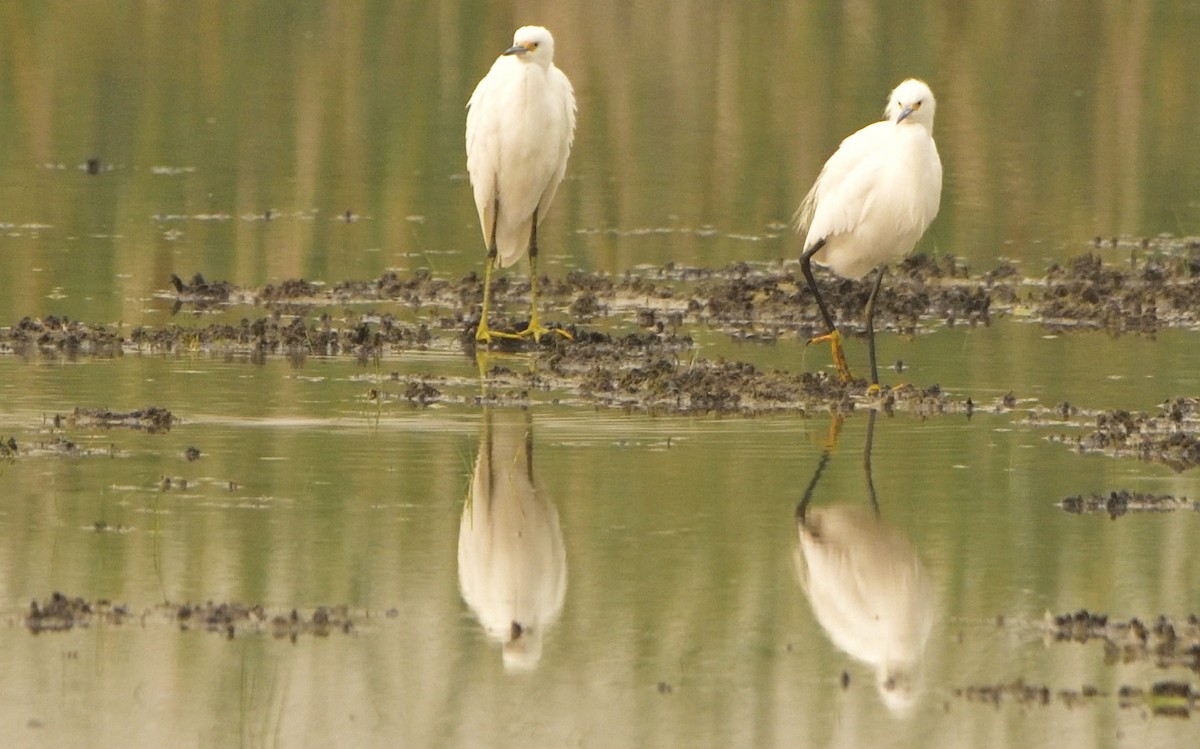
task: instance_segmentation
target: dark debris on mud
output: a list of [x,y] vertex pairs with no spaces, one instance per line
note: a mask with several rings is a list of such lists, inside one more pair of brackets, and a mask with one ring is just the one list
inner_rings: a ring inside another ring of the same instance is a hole
[[0,453],[0,457],[17,458],[15,457],[52,456],[76,458],[85,457],[114,457],[120,453],[114,444],[98,444],[92,441],[84,445],[60,435],[54,435],[46,439],[25,440],[17,451],[15,438],[10,438],[8,442],[9,451]]
[[1200,258],[1193,254],[1185,256],[1150,256],[1139,265],[1135,260],[1123,266],[1106,265],[1097,253],[1087,253],[1071,259],[1064,265],[1053,264],[1047,271],[1045,293],[1038,299],[1037,312],[1042,322],[1052,328],[1102,328],[1114,332],[1152,333],[1165,327],[1195,327],[1200,320]]
[[200,273],[196,273],[190,282],[184,282],[176,274],[171,274],[170,281],[175,296],[174,300],[177,305],[190,304],[202,309],[213,306],[229,303],[238,299],[239,289],[232,283],[225,281],[221,281],[213,283],[207,282]]
[[1122,708],[1148,709],[1151,714],[1159,717],[1190,718],[1192,712],[1200,708],[1200,691],[1187,682],[1171,681],[1161,681],[1153,684],[1149,690],[1131,686],[1122,686],[1119,691],[1119,703]]
[[[889,272],[876,305],[875,328],[913,334],[924,321],[938,321],[948,326],[988,324],[993,295],[1008,300],[1016,297],[1016,278],[1003,274],[972,280],[966,267],[947,254],[937,259],[921,254],[906,257]],[[804,338],[825,332],[815,300],[798,268],[776,267],[760,271],[743,263],[698,284],[688,307],[702,323],[728,328],[735,337],[773,339],[797,330]],[[864,326],[864,309],[876,277],[872,275],[857,281],[837,278],[826,274],[820,282],[822,296],[840,325],[851,330]]]
[[1160,668],[1183,667],[1200,674],[1200,621],[1194,613],[1179,623],[1164,615],[1147,624],[1136,618],[1125,620],[1111,619],[1105,615],[1082,610],[1076,613],[1055,615],[1047,614],[1043,623],[1043,634],[1051,642],[1103,643],[1106,662],[1110,665],[1121,663],[1148,662]]
[[60,428],[64,425],[77,428],[101,427],[106,429],[117,428],[128,428],[145,431],[152,434],[168,432],[176,419],[169,410],[156,406],[150,406],[145,408],[126,412],[115,412],[108,409],[96,408],[76,408],[68,415],[55,414],[53,421],[55,427]]
[[[678,412],[765,413],[774,411],[845,410],[855,403],[885,410],[899,408],[923,413],[972,412],[976,404],[953,401],[935,387],[868,390],[863,381],[842,384],[826,374],[765,371],[749,363],[684,356],[694,346],[685,326],[707,325],[742,339],[767,340],[820,333],[819,313],[794,261],[759,265],[738,263],[716,270],[670,265],[613,276],[574,271],[559,279],[540,278],[540,302],[569,312],[580,323],[617,315],[636,324],[643,332],[621,336],[594,332],[575,323],[564,328],[574,339],[550,333],[539,342],[502,340],[494,350],[538,354],[540,373],[522,375],[494,368],[489,379],[511,389],[564,388],[582,399],[602,406]],[[232,322],[154,326],[90,325],[58,317],[26,318],[0,332],[0,353],[73,357],[136,354],[197,354],[247,356],[255,362],[282,355],[298,365],[308,356],[351,356],[364,363],[408,351],[435,349],[473,352],[483,283],[476,272],[454,281],[420,270],[406,276],[389,271],[375,280],[325,283],[296,279],[249,290],[197,274],[187,283],[174,275],[162,297],[196,309],[254,304],[265,314]],[[1059,327],[1091,327],[1148,332],[1163,325],[1193,324],[1193,310],[1200,310],[1200,270],[1193,251],[1154,254],[1124,263],[1105,262],[1096,250],[1049,269],[1043,278],[1027,278],[1012,262],[1002,261],[988,273],[976,274],[952,256],[910,255],[889,271],[877,309],[877,327],[909,333],[930,325],[987,325],[994,314],[1012,314]],[[1134,454],[1182,469],[1200,463],[1200,445],[1190,428],[1154,429],[1164,417],[1139,417],[1115,412],[1099,418],[1095,432],[1077,439],[1079,449]],[[821,274],[822,292],[849,334],[862,327],[862,311],[873,280],[849,281]],[[531,286],[519,276],[503,275],[494,281],[495,330],[519,329],[522,323],[505,319],[505,310],[526,310]],[[402,397],[413,405],[425,406],[450,397],[430,376],[409,379]],[[397,304],[392,312],[353,311],[350,304]]]
[[1131,455],[1148,462],[1159,463],[1180,472],[1200,465],[1200,399],[1189,397],[1179,397],[1163,403],[1155,414],[1117,410],[1099,412],[1092,423],[1076,436],[1058,435],[1051,438],[1072,445],[1082,453],[1097,452],[1117,456]]
[[338,319],[327,313],[308,321],[302,316],[288,316],[278,313],[252,320],[245,318],[234,324],[224,323],[195,327],[172,325],[156,328],[142,326],[134,327],[124,345],[127,351],[170,354],[196,352],[243,353],[258,361],[269,355],[305,356],[352,356],[364,360],[392,351],[423,349],[432,341],[433,335],[427,324],[403,325],[390,315],[347,313]]
[[42,632],[65,631],[78,627],[87,627],[94,623],[122,624],[128,616],[128,609],[123,605],[113,605],[110,601],[102,600],[93,603],[79,597],[72,598],[56,591],[45,601],[40,603],[36,600],[32,601],[24,622],[32,633],[37,634]]
[[[1112,697],[1094,686],[1085,684],[1080,689],[1053,689],[1046,685],[1031,684],[1020,678],[1006,683],[970,686],[953,690],[954,696],[967,702],[990,705],[998,709],[1006,705],[1014,705],[1023,709],[1058,706],[1070,709],[1082,707]],[[1190,718],[1191,713],[1200,707],[1200,694],[1188,682],[1174,681],[1158,681],[1147,688],[1122,684],[1117,693],[1117,703],[1123,709],[1145,710],[1157,717]]]
[[260,605],[249,606],[238,603],[218,603],[208,602],[203,604],[164,605],[167,613],[172,616],[182,631],[195,628],[223,634],[230,639],[240,632],[265,632],[278,639],[286,638],[294,642],[301,635],[326,637],[335,632],[350,633],[354,630],[354,623],[347,606],[318,607],[309,615],[303,615],[296,608],[287,613],[278,613],[273,615]]
[[24,618],[24,623],[31,633],[61,632],[98,625],[120,626],[135,620],[141,627],[153,621],[170,622],[183,631],[198,630],[219,633],[231,639],[240,634],[265,633],[277,639],[288,639],[294,642],[302,635],[325,637],[338,632],[349,634],[355,631],[358,618],[346,606],[318,607],[306,615],[295,608],[287,612],[273,613],[262,606],[227,602],[195,604],[164,604],[133,614],[127,604],[116,605],[106,600],[92,602],[80,597],[70,597],[55,591],[45,602],[33,601]]
[[1084,685],[1079,689],[1052,689],[1048,686],[1027,683],[1024,679],[1019,678],[1007,683],[969,686],[964,688],[956,688],[953,693],[957,697],[971,703],[982,703],[992,705],[998,708],[1006,704],[1013,704],[1023,707],[1045,707],[1056,703],[1069,708],[1079,707],[1106,695],[1092,685]]
[[6,353],[27,356],[38,354],[56,356],[78,357],[82,356],[113,357],[123,354],[124,340],[117,326],[96,325],[69,320],[65,317],[50,316],[43,318],[25,317],[12,327],[0,328],[0,354]]
[[1104,513],[1115,519],[1128,513],[1169,512],[1177,510],[1187,510],[1200,511],[1200,503],[1171,495],[1156,495],[1125,490],[1119,490],[1106,493],[1093,493],[1087,496],[1075,495],[1064,498],[1059,505],[1064,511],[1074,514],[1095,514]]
[[923,389],[912,386],[885,387],[872,394],[864,380],[844,384],[826,373],[767,371],[745,362],[683,358],[692,341],[669,334],[633,333],[616,337],[601,333],[580,333],[573,344],[559,347],[539,370],[521,374],[504,367],[492,367],[487,374],[490,387],[544,389],[563,386],[574,387],[586,400],[606,407],[667,413],[755,414],[817,410],[849,411],[859,404],[888,411],[901,410],[924,414],[966,412],[966,403],[951,400],[936,386]]
[[[244,289],[226,281],[210,281],[197,273],[188,283],[172,274],[169,288],[157,294],[175,305],[200,310],[245,305],[263,307],[268,314],[236,323],[202,326],[135,327],[127,336],[121,325],[90,325],[63,317],[27,318],[0,330],[0,353],[76,356],[116,356],[131,352],[247,351],[254,354],[371,355],[388,346],[406,349],[433,346],[446,330],[454,341],[477,320],[483,282],[474,271],[457,280],[436,278],[425,269],[405,277],[391,271],[374,280],[324,283],[294,278],[258,289]],[[994,314],[1013,314],[1058,329],[1103,329],[1146,333],[1172,326],[1200,327],[1200,258],[1192,252],[1152,254],[1122,263],[1106,262],[1094,251],[1050,267],[1043,277],[1027,277],[1006,260],[984,274],[974,274],[952,256],[911,255],[895,265],[888,274],[876,311],[876,328],[910,333],[928,325],[987,324]],[[598,317],[623,314],[648,330],[677,332],[686,324],[708,324],[741,339],[773,340],[786,335],[808,337],[821,330],[819,312],[795,262],[764,265],[734,264],[718,270],[668,266],[611,276],[574,271],[559,279],[540,278],[540,300],[586,323]],[[847,333],[863,327],[863,310],[873,278],[851,281],[821,274],[822,293]],[[523,308],[529,303],[529,281],[506,275],[493,280],[495,310]],[[315,309],[368,303],[392,303],[420,315],[420,323],[404,325],[391,314],[345,312],[338,317]]]
[[[1128,261],[1105,261],[1097,249],[1050,266],[1042,276],[1026,277],[1014,263],[1002,260],[992,269],[977,275],[951,255],[912,254],[890,268],[876,310],[876,328],[912,333],[923,324],[987,324],[992,314],[1009,314],[1020,308],[1020,315],[1058,330],[1103,328],[1115,332],[1151,333],[1166,327],[1200,327],[1200,256],[1192,246],[1167,252],[1133,252]],[[737,337],[770,339],[796,331],[807,337],[820,328],[820,314],[795,261],[756,265],[740,262],[715,270],[671,265],[613,276],[572,271],[563,278],[540,278],[540,299],[583,321],[620,312],[629,313],[648,327],[658,324],[676,328],[692,321],[720,327]],[[176,304],[201,308],[236,303],[260,305],[269,309],[379,302],[395,303],[413,309],[446,308],[459,320],[472,318],[482,298],[482,280],[474,271],[457,280],[441,279],[422,269],[405,278],[392,271],[370,281],[342,281],[330,286],[296,278],[259,289],[242,289],[226,282],[208,282],[198,273],[189,284],[172,275],[172,288],[160,294]],[[839,321],[851,331],[862,327],[864,306],[875,277],[852,282],[823,272],[819,277],[822,294]],[[493,294],[498,307],[528,304],[529,280],[505,275],[493,280]]]
[[[1081,611],[1057,615],[1047,613],[1040,622],[1023,625],[1040,630],[1044,645],[1102,643],[1104,652],[1104,663],[1109,666],[1143,663],[1163,670],[1184,668],[1200,675],[1200,619],[1191,614],[1180,622],[1164,615],[1146,623],[1137,618],[1117,620],[1095,612]],[[1094,686],[1085,684],[1079,689],[1057,689],[1018,677],[1012,681],[955,688],[951,694],[963,701],[1000,707],[1007,704],[1027,708],[1057,706],[1073,708],[1114,697]],[[1200,692],[1188,682],[1179,680],[1162,680],[1147,687],[1128,685],[1120,686],[1115,695],[1121,708],[1146,710],[1150,715],[1187,718],[1200,706]],[[999,618],[997,624],[1006,625],[1005,619]]]

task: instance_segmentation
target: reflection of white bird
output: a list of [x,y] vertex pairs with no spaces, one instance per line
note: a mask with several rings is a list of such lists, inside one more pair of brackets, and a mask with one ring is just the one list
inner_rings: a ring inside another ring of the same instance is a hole
[[553,64],[554,42],[549,30],[538,26],[526,26],[516,30],[512,46],[501,55],[475,89],[469,101],[466,128],[467,165],[488,254],[485,271],[483,305],[475,339],[486,343],[494,336],[513,337],[488,329],[491,272],[497,260],[503,268],[514,264],[528,249],[531,281],[531,317],[527,328],[518,335],[537,338],[550,331],[538,323],[537,288],[537,226],[551,203],[565,172],[575,126],[575,100],[569,79]]
[[[939,211],[943,168],[932,135],[936,103],[930,88],[922,81],[908,78],[891,91],[885,120],[868,125],[843,140],[836,152],[829,158],[796,214],[796,229],[806,235],[800,265],[827,327],[827,334],[809,342],[830,341],[835,363],[842,381],[851,381],[837,326],[817,288],[810,266],[813,260],[847,278],[860,279],[876,267],[910,252]],[[878,384],[873,325],[874,304],[886,267],[882,267],[875,282],[865,312],[873,384]]]
[[837,647],[876,668],[878,689],[890,709],[900,711],[912,706],[919,691],[920,662],[933,622],[934,595],[931,581],[912,546],[900,532],[884,523],[876,514],[855,504],[809,510],[800,518],[794,560],[801,585],[810,602],[817,619]]
[[459,581],[463,597],[490,636],[503,644],[504,666],[511,670],[533,669],[541,658],[543,633],[557,618],[563,606],[567,576],[565,551],[558,514],[552,501],[533,478],[531,427],[520,414],[494,414],[485,413],[485,429],[474,471],[471,490],[461,518],[458,551]]

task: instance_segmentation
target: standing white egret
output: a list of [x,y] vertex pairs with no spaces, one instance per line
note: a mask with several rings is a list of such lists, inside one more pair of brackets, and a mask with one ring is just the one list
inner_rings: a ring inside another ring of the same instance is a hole
[[793,557],[798,579],[819,624],[838,648],[875,668],[877,689],[887,706],[896,713],[906,714],[915,704],[921,690],[922,662],[936,612],[935,585],[906,535],[882,519],[874,485],[871,461],[877,410],[870,410],[863,456],[866,496],[871,509],[855,504],[841,504],[813,509],[809,505],[834,448],[841,421],[837,416],[832,424],[834,440],[823,452],[795,514],[797,534]]
[[502,655],[506,670],[532,670],[540,660],[545,636],[563,609],[567,584],[567,563],[562,531],[556,506],[535,475],[533,453],[533,422],[530,413],[484,411],[484,427],[470,489],[461,517],[458,544],[458,571],[461,594],[490,637],[502,644]]
[[887,119],[866,126],[843,140],[835,153],[828,160],[796,213],[796,230],[806,235],[800,266],[829,332],[809,342],[831,342],[835,365],[843,382],[852,380],[843,351],[840,332],[818,290],[810,267],[813,260],[842,276],[857,280],[881,265],[865,309],[872,384],[878,385],[873,323],[874,305],[888,261],[908,254],[938,213],[941,193],[942,167],[932,133],[936,103],[932,91],[922,80],[908,79],[899,84],[891,93],[885,112]]
[[[554,42],[549,30],[539,26],[524,26],[515,32],[512,46],[502,53],[475,89],[467,105],[466,134],[467,167],[487,249],[483,305],[475,340],[488,343],[493,336],[512,337],[534,336],[535,341],[550,330],[539,323],[537,300],[537,229],[562,180],[573,140],[576,107],[570,80],[553,64]],[[488,326],[492,266],[510,267],[528,250],[530,264],[531,312],[527,328],[516,335],[493,331]],[[569,338],[568,332],[555,328],[557,332]]]

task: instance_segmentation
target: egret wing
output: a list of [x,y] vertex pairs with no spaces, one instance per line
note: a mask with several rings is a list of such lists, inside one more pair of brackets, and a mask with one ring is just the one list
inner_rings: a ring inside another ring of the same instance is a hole
[[795,216],[797,231],[806,232],[805,249],[823,238],[852,230],[869,205],[875,180],[870,178],[880,160],[881,142],[890,137],[895,126],[886,120],[866,126],[844,139],[835,153],[829,158]]

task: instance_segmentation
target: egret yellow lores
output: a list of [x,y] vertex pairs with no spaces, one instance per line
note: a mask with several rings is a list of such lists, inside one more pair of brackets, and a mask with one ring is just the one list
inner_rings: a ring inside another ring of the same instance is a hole
[[[467,105],[466,132],[467,166],[487,252],[482,309],[475,340],[487,343],[494,337],[533,337],[535,341],[551,330],[539,324],[537,296],[538,225],[549,207],[562,180],[573,141],[576,106],[572,87],[566,75],[553,64],[554,40],[548,29],[538,26],[526,26],[516,30],[512,46],[504,51],[477,85]],[[516,335],[489,330],[488,322],[493,266],[509,267],[528,252],[531,284],[531,311],[528,326]],[[569,338],[568,332],[555,328],[555,332]]]
[[907,255],[939,212],[943,169],[932,134],[936,103],[933,93],[923,81],[908,78],[892,91],[885,111],[886,119],[866,126],[844,139],[825,165],[796,213],[796,229],[805,236],[801,268],[828,331],[810,342],[830,342],[836,367],[843,382],[852,380],[836,324],[815,283],[811,267],[813,261],[846,278],[859,279],[880,267],[865,308],[872,383],[878,384],[873,322],[874,306],[888,261]]

